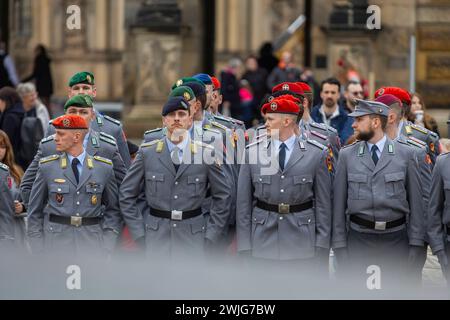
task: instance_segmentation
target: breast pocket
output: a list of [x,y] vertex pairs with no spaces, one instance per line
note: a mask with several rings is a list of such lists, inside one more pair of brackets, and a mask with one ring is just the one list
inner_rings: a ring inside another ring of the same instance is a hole
[[450,208],[450,180],[446,180],[445,182],[444,180],[444,184],[445,200],[445,206],[446,208]]
[[146,187],[148,191],[149,191],[151,195],[156,196],[156,194],[163,184],[165,179],[164,174],[157,173],[153,172],[149,172],[147,173],[146,174]]
[[256,195],[258,198],[263,199],[267,198],[271,195],[270,194],[271,176],[258,175],[254,175],[253,178],[253,184],[255,189]]
[[206,175],[195,175],[191,176],[188,176],[188,185],[189,189],[197,195],[200,195],[206,188],[206,184],[207,180]]
[[360,200],[367,199],[369,195],[369,192],[367,184],[368,180],[368,176],[364,174],[348,174],[348,182],[349,188],[348,195],[349,199]]
[[101,204],[102,199],[102,195],[104,188],[104,186],[99,184],[87,184],[85,188],[87,194],[90,199],[89,201],[91,206],[96,206],[100,204]]
[[294,176],[293,178],[293,182],[295,186],[295,191],[294,195],[297,197],[298,196],[302,198],[308,198],[312,196],[313,194],[313,179],[311,175],[303,175],[301,176]]
[[385,174],[385,178],[386,196],[390,198],[401,198],[406,196],[405,183],[405,173],[403,172],[399,172],[395,173]]
[[49,188],[50,194],[50,201],[56,205],[57,206],[63,206],[66,201],[67,203],[67,197],[68,199],[70,193],[70,189],[69,185],[52,184]]

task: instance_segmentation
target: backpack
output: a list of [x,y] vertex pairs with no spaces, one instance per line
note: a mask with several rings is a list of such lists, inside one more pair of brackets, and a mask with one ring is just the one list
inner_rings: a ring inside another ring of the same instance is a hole
[[41,121],[36,117],[25,117],[22,121],[20,133],[21,140],[21,144],[19,150],[19,156],[24,162],[28,164],[32,161],[38,150],[40,142],[44,137],[43,127]]

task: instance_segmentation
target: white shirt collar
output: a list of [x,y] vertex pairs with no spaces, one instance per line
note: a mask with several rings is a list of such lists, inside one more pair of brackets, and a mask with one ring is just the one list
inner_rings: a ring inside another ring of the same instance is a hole
[[[82,167],[84,164],[84,162],[87,154],[84,148],[83,151],[80,155],[76,157],[79,161]],[[72,162],[75,157],[74,157],[71,155],[67,153],[68,159],[70,164],[71,162],[72,164]]]
[[[295,134],[293,135],[285,141],[284,142],[287,148],[287,151],[292,151],[296,140],[296,136]],[[275,147],[277,151],[278,150],[280,146],[283,142],[279,140],[275,140],[275,139],[273,140],[274,146]]]
[[[387,138],[385,134],[382,139],[381,139],[375,144],[378,148],[379,152],[382,153],[384,149],[385,144],[387,140]],[[373,145],[373,144],[372,144],[368,142],[367,141],[367,145],[368,147],[370,153]]]

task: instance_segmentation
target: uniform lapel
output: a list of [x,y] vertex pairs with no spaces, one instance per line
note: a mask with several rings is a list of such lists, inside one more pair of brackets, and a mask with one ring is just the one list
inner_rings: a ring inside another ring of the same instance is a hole
[[358,151],[358,158],[360,158],[362,163],[372,172],[375,170],[375,165],[368,149],[366,142],[362,141],[361,141],[358,146],[357,153]]
[[60,167],[62,168],[64,176],[76,187],[77,187],[77,183],[69,161],[67,156],[64,152],[61,156],[60,161]]
[[293,150],[292,151],[289,159],[287,163],[283,172],[286,172],[298,162],[304,156],[302,151],[299,146],[300,141],[297,137],[296,140],[293,146]]
[[93,158],[88,155],[86,155],[83,165],[83,167],[82,174],[80,178],[80,182],[77,187],[77,190],[79,190],[90,178],[92,174],[92,169],[94,168],[89,168],[88,163],[88,161],[91,161],[93,164]]
[[161,152],[159,157],[158,158],[164,167],[166,167],[173,176],[176,176],[176,173],[174,165],[173,165],[169,150],[166,140],[166,139],[163,140],[164,146],[164,150]]
[[[194,154],[190,154],[191,152],[191,141],[189,141],[186,146],[183,150],[183,158],[179,168],[176,174],[176,179],[178,179],[186,170],[190,164],[188,154],[192,159],[195,155]],[[198,152],[202,152],[203,151],[199,149],[202,148],[199,146],[196,147],[200,150],[198,150]]]
[[[393,142],[389,139],[387,139],[382,152],[381,157],[378,162],[373,173],[374,174],[375,174],[380,171],[390,163],[392,159],[392,155],[394,155],[394,149]],[[391,151],[389,151],[389,148],[391,148]]]

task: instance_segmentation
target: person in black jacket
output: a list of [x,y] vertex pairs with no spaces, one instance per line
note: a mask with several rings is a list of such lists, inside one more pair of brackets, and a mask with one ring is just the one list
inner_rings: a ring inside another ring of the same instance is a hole
[[23,159],[20,158],[19,154],[19,150],[21,143],[21,126],[25,111],[24,111],[21,100],[16,90],[10,87],[5,87],[0,90],[0,130],[3,130],[8,136],[10,140],[13,147],[15,157],[18,164],[24,168],[25,164]]
[[47,108],[50,114],[50,99],[53,92],[53,84],[51,72],[50,67],[51,60],[48,55],[46,48],[42,45],[37,45],[35,49],[35,57],[33,71],[31,75],[25,78],[22,82],[27,82],[35,79],[36,84],[36,88],[40,99]]

